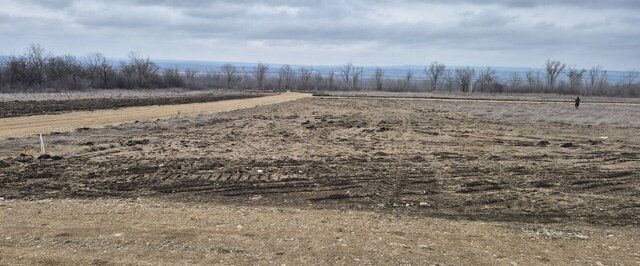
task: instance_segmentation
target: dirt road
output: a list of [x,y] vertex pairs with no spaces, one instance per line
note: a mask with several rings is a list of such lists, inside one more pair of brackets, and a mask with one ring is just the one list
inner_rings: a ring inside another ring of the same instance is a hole
[[81,112],[75,112],[56,115],[46,115],[23,117],[6,118],[0,119],[0,139],[12,137],[28,136],[33,134],[69,131],[78,128],[89,127],[93,128],[132,122],[140,120],[161,119],[179,116],[195,116],[201,114],[240,109],[294,100],[311,96],[310,94],[296,93],[286,93],[277,95],[247,99],[228,100],[215,102],[159,106],[133,107],[114,110],[105,110]]

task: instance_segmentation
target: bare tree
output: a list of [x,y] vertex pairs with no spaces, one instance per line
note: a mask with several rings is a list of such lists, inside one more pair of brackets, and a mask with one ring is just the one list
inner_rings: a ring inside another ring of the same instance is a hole
[[3,90],[4,85],[6,81],[6,74],[5,74],[7,67],[6,60],[4,57],[0,57],[0,92],[4,91]]
[[104,56],[101,53],[95,52],[89,54],[83,58],[83,62],[85,69],[86,74],[90,81],[90,86],[96,88],[100,80],[100,66],[101,60]]
[[123,82],[125,84],[121,84],[118,86],[122,86],[129,89],[134,87],[135,85],[134,86],[135,75],[136,71],[133,65],[128,63],[124,61],[120,61],[120,68],[119,70],[121,74],[124,79]]
[[237,77],[238,71],[236,67],[231,64],[226,63],[228,64],[221,65],[220,70],[225,81],[225,84],[227,89],[231,89],[233,88],[233,84],[235,81]]
[[355,66],[351,63],[349,63],[338,67],[339,72],[342,78],[342,79],[347,86],[347,90],[352,88],[352,76],[354,71],[355,73]]
[[86,56],[83,60],[87,75],[90,81],[91,87],[98,88],[108,88],[110,81],[114,75],[113,66],[103,54],[98,52],[93,52]]
[[607,90],[609,85],[608,78],[608,73],[605,69],[600,76],[600,78],[598,82],[598,91],[600,95],[604,95]]
[[198,72],[189,68],[186,68],[184,71],[186,86],[190,87],[194,86],[194,82],[197,74]]
[[536,92],[540,92],[542,91],[543,83],[541,75],[541,73],[537,71],[529,70],[526,73],[527,82],[528,84],[529,90],[532,90]]
[[208,69],[205,76],[208,84],[207,86],[208,86],[220,87],[221,85],[220,84],[223,79],[222,74],[221,72],[209,69]]
[[303,90],[308,90],[311,83],[312,73],[313,75],[312,69],[308,69],[304,67],[301,67],[299,71],[300,73],[300,77],[301,89]]
[[314,90],[318,90],[322,83],[324,78],[323,77],[321,73],[318,72],[314,74],[313,81],[313,86]]
[[330,69],[332,70],[328,73],[327,78],[328,88],[329,90],[333,90],[335,81],[335,69]]
[[261,63],[257,63],[259,64],[255,67],[254,71],[256,78],[258,88],[264,90],[264,83],[266,75],[269,69],[269,65],[267,64]]
[[288,65],[283,65],[280,69],[278,73],[279,77],[279,86],[280,88],[284,88],[284,90],[290,90],[294,80],[295,80],[295,73],[291,66],[287,64]]
[[352,72],[352,77],[351,79],[352,83],[351,87],[354,89],[359,89],[360,86],[362,81],[363,69],[362,67],[355,67],[353,71]]
[[23,85],[27,85],[28,73],[27,65],[26,61],[23,57],[19,57],[11,56],[6,62],[6,70],[5,79],[8,81],[10,88],[14,89],[18,87]]
[[522,82],[522,79],[519,73],[517,72],[513,72],[510,78],[510,83],[512,90],[513,91],[517,91],[519,88]]
[[547,74],[547,88],[548,90],[552,90],[555,88],[555,84],[559,75],[563,72],[566,67],[566,64],[562,63],[559,61],[551,60],[547,60],[545,66],[545,67]]
[[170,87],[174,87],[178,88],[184,86],[184,80],[181,76],[178,69],[174,67],[172,68],[167,68],[163,70],[163,75],[162,75],[164,82],[164,86]]
[[249,73],[246,68],[244,66],[240,68],[240,88],[243,89],[247,89],[250,81],[250,77]]
[[150,59],[149,56],[145,58],[133,52],[129,54],[130,65],[133,69],[135,76],[137,80],[137,85],[141,88],[146,88],[150,86],[152,79],[156,76],[159,69]]
[[49,58],[52,56],[51,53],[46,51],[41,45],[37,44],[32,44],[27,50],[25,57],[26,66],[27,70],[28,80],[27,79],[28,84],[37,84],[42,86],[45,79],[45,66]]
[[426,68],[425,69],[425,73],[427,74],[430,84],[432,92],[433,91],[437,90],[439,83],[438,83],[441,78],[445,73],[446,69],[445,65],[436,61],[434,61]]
[[527,83],[530,88],[531,89],[536,87],[537,85],[535,73],[533,70],[527,70],[526,75]]
[[100,87],[105,88],[109,87],[112,80],[115,75],[113,66],[103,55],[101,61],[98,66],[101,79],[102,83]]
[[75,90],[84,88],[85,86],[83,78],[83,67],[81,63],[75,56],[69,55],[63,55],[62,58],[64,63],[67,81],[69,83],[65,84],[71,89],[75,89]]
[[382,90],[383,86],[384,70],[378,67],[376,69],[372,80],[374,84],[373,84],[375,89],[378,90]]
[[463,93],[464,92],[472,92],[472,85],[473,79],[475,75],[475,70],[468,66],[466,67],[460,68],[456,68],[455,72],[457,79],[457,81]]
[[277,88],[278,90],[282,90],[285,76],[285,74],[282,68],[282,66],[278,72],[277,80]]
[[65,78],[68,73],[68,67],[63,57],[55,56],[51,56],[53,57],[48,58],[45,66],[45,73],[47,78],[52,81],[59,81]]
[[574,66],[570,66],[567,71],[566,74],[569,79],[569,83],[571,92],[574,93],[579,93],[579,90],[582,85],[583,76],[587,71],[584,69],[578,69]]
[[75,57],[71,55],[65,55],[63,56],[52,56],[48,58],[45,67],[45,72],[47,83],[47,87],[53,87],[60,90],[76,90],[84,88],[83,67],[79,60]]
[[495,76],[496,72],[495,70],[490,68],[490,67],[485,68],[487,69],[480,70],[478,77],[478,81],[479,89],[482,92],[491,92],[493,84],[495,81]]
[[457,83],[454,71],[447,69],[444,74],[443,78],[443,82],[445,85],[447,91],[452,92],[454,89],[456,83]]
[[628,71],[623,74],[623,78],[627,86],[629,86],[629,87],[634,84],[635,79],[640,75],[640,72],[636,70],[631,70],[633,71]]
[[412,81],[414,74],[411,70],[410,70],[406,72],[404,80],[405,84],[405,89],[411,90],[412,88]]
[[600,78],[602,74],[602,66],[598,65],[592,67],[591,68],[588,72],[589,78],[589,82],[588,86],[590,91],[586,94],[593,94],[593,93],[598,81]]

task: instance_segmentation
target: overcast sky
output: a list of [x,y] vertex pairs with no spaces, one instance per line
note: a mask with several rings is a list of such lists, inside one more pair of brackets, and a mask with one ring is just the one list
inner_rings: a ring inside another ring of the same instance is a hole
[[39,43],[53,52],[80,55],[99,50],[109,57],[125,57],[130,50],[157,59],[173,59],[330,65],[352,62],[361,65],[424,65],[436,59],[450,65],[540,67],[548,57],[584,67],[599,64],[610,70],[640,69],[640,0],[481,0],[477,1],[415,0],[384,1],[374,0],[281,0],[269,1],[247,0],[212,1],[202,0],[139,0],[83,1],[61,0],[38,1],[34,0],[0,0],[0,54],[21,54],[30,43]]

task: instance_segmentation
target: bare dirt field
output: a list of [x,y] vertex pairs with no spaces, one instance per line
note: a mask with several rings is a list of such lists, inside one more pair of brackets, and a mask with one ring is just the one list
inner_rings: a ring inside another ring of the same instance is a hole
[[[578,111],[569,103],[504,103],[473,101],[315,97],[285,103],[193,117],[176,117],[164,120],[144,121],[96,129],[88,128],[46,136],[51,156],[35,157],[30,155],[39,143],[32,137],[0,141],[0,193],[3,218],[0,233],[10,239],[0,243],[0,253],[14,259],[5,262],[37,262],[36,255],[62,262],[86,262],[95,252],[93,242],[104,244],[105,254],[134,250],[120,260],[110,255],[100,262],[154,262],[152,254],[171,252],[170,262],[212,263],[223,258],[223,263],[316,262],[351,264],[381,263],[442,264],[611,264],[638,265],[640,259],[637,238],[640,233],[640,137],[637,119],[640,111],[635,105],[585,105]],[[334,241],[332,231],[353,236],[347,252],[325,246]],[[25,225],[34,215],[54,228],[48,230]],[[44,256],[58,245],[68,251],[79,250],[76,255]],[[167,250],[143,247],[147,237],[153,246],[167,240]],[[125,220],[123,230],[108,229],[116,225],[109,217]],[[136,231],[128,240],[115,237],[124,230]],[[85,225],[75,232],[72,221],[83,220]],[[223,244],[227,236],[235,239],[221,248],[207,241]],[[229,233],[235,230],[249,230],[248,236]],[[428,249],[425,238],[442,248]],[[202,248],[210,248],[211,257],[203,257]],[[102,221],[94,229],[91,219]],[[188,217],[195,219],[185,225],[181,222]],[[107,238],[95,240],[96,234]]]
[[266,207],[256,203],[251,206],[167,201],[156,199],[94,199],[88,200],[64,199],[60,200],[26,201],[20,200],[0,201],[0,265],[124,265],[139,264],[263,265],[464,265],[637,265],[640,258],[639,230],[634,227],[614,227],[568,224],[538,224],[504,223],[440,219],[348,210],[321,210],[306,208],[284,208]]
[[[576,95],[569,95],[546,93],[487,93],[479,92],[469,93],[441,91],[425,92],[397,92],[375,91],[323,91],[314,93],[319,96],[328,97],[334,96],[341,97],[350,97],[389,98],[411,98],[440,99],[445,100],[449,99],[472,100],[491,101],[542,102],[546,103],[553,102],[572,102]],[[621,103],[640,104],[640,98],[608,97],[596,97],[582,96],[583,103]]]

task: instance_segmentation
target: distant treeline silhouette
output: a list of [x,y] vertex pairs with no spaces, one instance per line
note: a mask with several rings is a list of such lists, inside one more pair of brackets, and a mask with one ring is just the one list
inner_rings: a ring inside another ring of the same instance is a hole
[[[401,91],[415,92],[426,91],[509,93],[553,93],[601,96],[640,97],[640,86],[637,82],[639,74],[638,70],[625,72],[623,84],[610,84],[607,71],[600,66],[595,66],[589,69],[580,69],[555,60],[547,60],[542,71],[531,70],[524,74],[514,73],[509,80],[503,81],[496,79],[496,71],[490,68],[477,71],[470,67],[459,67],[451,69],[439,62],[434,62],[425,67],[422,73],[407,72],[403,78],[385,77],[385,71],[378,67],[371,76],[363,77],[363,68],[350,63],[339,66],[324,74],[309,68],[302,67],[295,69],[289,65],[284,65],[274,72],[268,64],[259,63],[253,68],[244,67],[240,68],[230,64],[225,64],[218,69],[201,72],[189,69],[161,68],[148,58],[131,52],[127,59],[115,64],[100,53],[92,53],[83,57],[76,57],[71,55],[55,56],[36,43],[30,46],[23,55],[3,57],[0,60],[0,92],[78,91],[89,89],[138,89],[169,88],[259,90],[282,91],[289,90],[312,91],[356,90]],[[416,79],[416,74],[426,78]]]

